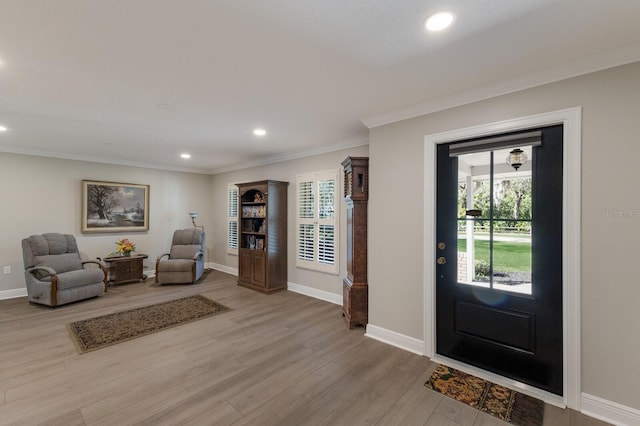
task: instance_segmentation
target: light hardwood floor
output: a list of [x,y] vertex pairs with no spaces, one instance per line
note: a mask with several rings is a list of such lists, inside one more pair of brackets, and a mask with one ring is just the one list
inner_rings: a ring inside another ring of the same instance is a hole
[[[152,282],[114,286],[101,297],[53,309],[30,304],[23,298],[0,301],[0,425],[51,425],[311,425],[506,425],[499,420],[424,388],[423,384],[435,366],[427,359],[365,337],[362,329],[348,330],[339,306],[286,291],[267,296],[235,285],[236,277],[213,270],[201,284],[193,285],[155,286]],[[81,355],[77,353],[65,327],[69,322],[193,294],[202,294],[233,309],[229,312]],[[545,411],[545,425],[594,425],[605,424],[575,412],[548,406]]]

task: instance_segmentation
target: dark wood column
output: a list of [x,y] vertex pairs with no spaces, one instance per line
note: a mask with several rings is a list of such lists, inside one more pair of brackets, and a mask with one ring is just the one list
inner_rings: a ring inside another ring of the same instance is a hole
[[350,329],[359,326],[367,327],[368,319],[368,293],[367,270],[367,214],[368,192],[368,157],[347,157],[342,163],[344,171],[344,194],[347,207],[347,274],[343,281],[343,315],[347,320]]

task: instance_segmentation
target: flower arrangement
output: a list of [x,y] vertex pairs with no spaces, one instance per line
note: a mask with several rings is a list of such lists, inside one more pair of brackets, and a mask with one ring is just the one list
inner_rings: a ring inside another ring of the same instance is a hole
[[117,250],[116,248],[116,253],[120,254],[124,256],[130,256],[132,252],[134,252],[136,248],[135,243],[134,243],[128,239],[124,238],[125,239],[121,239],[116,242]]

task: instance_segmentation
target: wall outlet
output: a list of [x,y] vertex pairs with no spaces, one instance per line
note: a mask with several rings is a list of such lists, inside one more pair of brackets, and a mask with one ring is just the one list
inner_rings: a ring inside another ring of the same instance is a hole
[[11,274],[11,266],[4,266],[3,270],[3,274],[7,275],[10,274]]

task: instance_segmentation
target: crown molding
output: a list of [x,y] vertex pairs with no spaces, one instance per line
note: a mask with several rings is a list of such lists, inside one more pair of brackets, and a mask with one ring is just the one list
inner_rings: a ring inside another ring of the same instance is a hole
[[0,152],[54,158],[68,160],[82,161],[114,165],[136,167],[160,170],[199,174],[203,174],[207,175],[210,173],[207,170],[188,168],[175,167],[141,162],[136,162],[122,161],[106,158],[102,158],[47,151],[24,149],[0,145]]
[[239,170],[285,161],[317,155],[360,146],[369,145],[368,137],[360,137],[347,142],[311,150],[270,156],[253,162],[241,163],[231,166],[207,170],[190,168],[176,167],[149,163],[121,161],[105,158],[101,158],[46,151],[24,149],[0,145],[0,152],[62,159],[100,163],[104,164],[146,168],[159,170],[199,174],[210,175]]
[[209,170],[208,174],[217,174],[245,169],[270,164],[286,161],[318,155],[350,148],[353,148],[370,144],[369,142],[368,136],[356,138],[341,144],[336,144],[320,148],[310,150],[270,156],[253,162],[245,163],[241,163],[236,165]]
[[634,44],[615,50],[603,52],[599,54],[581,58],[577,60],[565,63],[537,72],[532,73],[474,90],[434,99],[424,102],[367,118],[362,119],[362,123],[370,129],[384,125],[476,102],[555,82],[635,62],[640,61],[640,44]]

